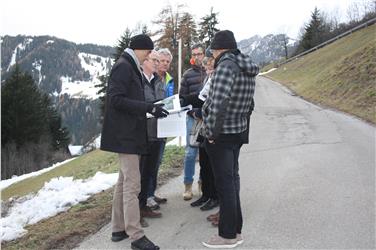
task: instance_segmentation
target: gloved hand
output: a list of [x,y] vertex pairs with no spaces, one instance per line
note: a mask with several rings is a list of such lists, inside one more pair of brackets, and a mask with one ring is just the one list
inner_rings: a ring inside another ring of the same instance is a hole
[[183,95],[179,95],[180,106],[183,107],[188,105],[188,104],[185,97]]
[[154,117],[159,118],[168,117],[166,116],[170,113],[168,111],[162,108],[165,105],[162,103],[160,104],[150,104],[148,107],[147,112],[153,115]]

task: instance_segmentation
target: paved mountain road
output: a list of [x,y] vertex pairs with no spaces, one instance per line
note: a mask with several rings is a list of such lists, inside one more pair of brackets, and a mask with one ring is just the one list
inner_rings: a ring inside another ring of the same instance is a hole
[[[262,77],[258,77],[255,98],[256,107],[251,119],[250,144],[243,146],[240,156],[241,196],[244,220],[243,235],[245,243],[237,248],[247,249],[275,248],[366,249],[375,248],[375,127],[350,116],[314,105],[293,95],[285,88],[279,84]],[[196,208],[191,208],[188,202],[183,201],[181,196],[183,189],[181,176],[172,180],[158,191],[169,199],[167,205],[162,205],[163,218],[159,219],[148,219],[150,227],[146,228],[146,235],[163,249],[203,249],[201,242],[217,232],[204,218],[214,211],[202,212]],[[108,224],[100,231],[83,242],[79,248],[84,249],[130,249],[130,239],[115,243],[110,241],[111,228]]]

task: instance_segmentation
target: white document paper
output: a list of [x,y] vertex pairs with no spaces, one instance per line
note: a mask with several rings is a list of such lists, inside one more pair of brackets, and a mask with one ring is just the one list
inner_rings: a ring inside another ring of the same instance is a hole
[[[180,95],[176,94],[172,96],[171,96],[157,102],[154,103],[157,104],[164,103],[163,109],[167,110],[170,114],[174,114],[175,113],[180,112],[183,110],[188,110],[193,108],[188,106],[182,108],[180,105],[180,101],[179,96]],[[153,117],[151,114],[147,113],[147,118]]]
[[178,112],[176,112],[171,114],[171,112],[166,118],[158,119],[157,122],[157,137],[160,138],[172,137],[181,136],[185,136],[186,134],[186,116],[187,110],[184,111]]

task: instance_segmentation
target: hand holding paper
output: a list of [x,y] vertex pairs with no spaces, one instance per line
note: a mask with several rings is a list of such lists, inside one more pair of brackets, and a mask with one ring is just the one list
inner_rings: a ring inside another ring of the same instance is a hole
[[166,116],[170,113],[168,111],[162,108],[165,105],[162,103],[158,103],[160,104],[151,104],[148,110],[148,112],[154,116],[154,117],[159,118],[168,117]]

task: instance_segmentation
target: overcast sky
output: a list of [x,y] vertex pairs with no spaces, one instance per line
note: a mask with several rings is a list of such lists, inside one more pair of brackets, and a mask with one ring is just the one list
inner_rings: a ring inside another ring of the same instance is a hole
[[90,43],[114,46],[127,27],[134,29],[140,23],[148,25],[149,29],[154,30],[158,27],[152,25],[151,21],[156,19],[163,7],[170,4],[175,8],[178,3],[186,4],[185,10],[192,14],[197,22],[204,16],[210,13],[210,8],[214,7],[214,12],[218,12],[219,29],[229,29],[233,31],[238,42],[256,35],[264,36],[268,34],[287,33],[291,38],[296,38],[302,26],[310,20],[310,14],[315,6],[329,14],[337,16],[344,21],[347,17],[346,11],[352,2],[362,2],[366,0],[191,0],[187,1],[183,0],[94,0],[89,1],[77,0],[1,0],[1,35],[49,35],[54,36],[78,43]]

